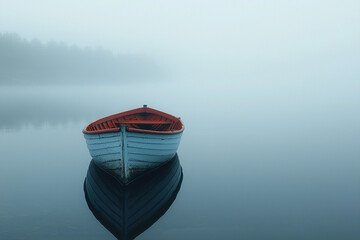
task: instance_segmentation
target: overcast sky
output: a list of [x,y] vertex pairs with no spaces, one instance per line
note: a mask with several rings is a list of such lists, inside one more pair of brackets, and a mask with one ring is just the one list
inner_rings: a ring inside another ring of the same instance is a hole
[[233,79],[251,78],[256,75],[256,79],[270,78],[274,81],[279,78],[309,78],[312,74],[322,79],[359,76],[357,71],[360,57],[360,0],[328,1],[276,1],[272,0],[256,1],[177,1],[101,0],[54,1],[40,0],[26,1],[14,0],[8,1],[0,0],[0,32],[15,32],[27,39],[37,38],[43,41],[62,41],[80,46],[101,46],[115,52],[142,54],[156,59],[177,72],[194,76]]

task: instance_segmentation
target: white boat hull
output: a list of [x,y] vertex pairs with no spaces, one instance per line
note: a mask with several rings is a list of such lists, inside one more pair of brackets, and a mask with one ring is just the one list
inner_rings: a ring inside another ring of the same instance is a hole
[[140,174],[150,169],[157,168],[173,158],[176,153],[180,143],[182,132],[174,134],[156,134],[133,132],[127,131],[125,126],[121,126],[121,131],[116,132],[93,134],[84,134],[89,151],[95,163],[102,168],[118,178],[124,183],[127,184]]

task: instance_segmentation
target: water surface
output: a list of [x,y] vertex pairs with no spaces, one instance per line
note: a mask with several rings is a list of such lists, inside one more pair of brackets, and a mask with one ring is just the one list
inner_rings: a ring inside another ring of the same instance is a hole
[[160,86],[70,87],[49,87],[35,88],[5,87],[0,90],[0,193],[0,239],[115,239],[96,219],[88,208],[83,191],[83,184],[91,159],[81,132],[86,124],[103,116],[146,105],[181,117],[186,125],[178,153],[184,176],[181,188],[175,200],[167,212],[137,239],[344,239],[360,239],[360,124],[360,98],[357,93],[358,83],[351,82],[346,85],[337,84],[322,86],[310,83],[301,83],[266,85],[249,84],[242,86],[175,84]]

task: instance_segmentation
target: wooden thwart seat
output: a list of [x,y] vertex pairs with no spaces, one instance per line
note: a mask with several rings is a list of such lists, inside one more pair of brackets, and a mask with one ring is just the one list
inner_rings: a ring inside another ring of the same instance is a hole
[[169,125],[172,123],[170,122],[159,121],[149,120],[126,120],[122,121],[115,124],[149,124],[153,125],[154,124]]
[[90,124],[84,128],[83,132],[87,134],[97,134],[102,133],[115,132],[120,131],[122,125],[126,125],[126,131],[133,132],[140,132],[154,134],[174,134],[183,131],[183,125],[180,119],[165,113],[146,107],[142,107],[144,108],[140,108],[116,114],[100,119]]

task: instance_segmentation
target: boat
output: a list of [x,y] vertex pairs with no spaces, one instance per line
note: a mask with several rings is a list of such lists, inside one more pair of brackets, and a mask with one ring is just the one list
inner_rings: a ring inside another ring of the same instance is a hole
[[143,107],[123,112],[106,117],[100,119],[87,125],[83,130],[88,149],[95,163],[115,176],[125,185],[131,182],[137,177],[147,171],[161,166],[174,157],[179,146],[182,134],[184,130],[184,125],[180,118],[171,115],[148,107],[145,104]]
[[177,153],[174,158],[152,172],[144,174],[127,185],[123,185],[119,181],[106,171],[99,167],[91,160],[84,183],[84,188],[85,198],[89,208],[98,221],[118,239],[125,240],[133,239],[145,231],[160,218],[162,217],[174,202],[180,189],[183,176],[182,170]]

